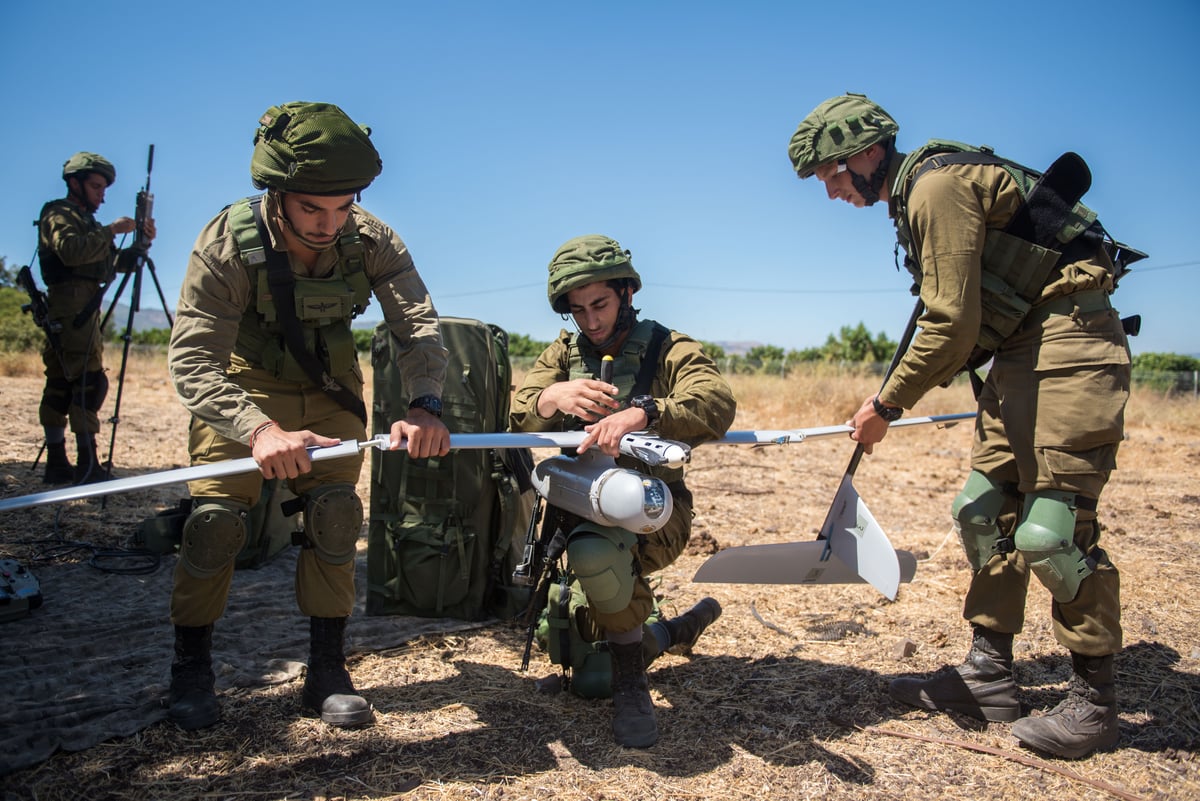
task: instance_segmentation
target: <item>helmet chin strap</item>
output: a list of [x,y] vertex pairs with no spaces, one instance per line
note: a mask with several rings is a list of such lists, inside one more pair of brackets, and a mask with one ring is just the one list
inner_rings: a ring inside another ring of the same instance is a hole
[[[336,234],[331,241],[327,243],[318,243],[308,239],[299,232],[293,225],[288,217],[281,198],[277,204],[279,211],[279,216],[283,224],[292,235],[308,249],[315,252],[322,252],[335,246],[338,240],[338,236]],[[336,233],[340,234],[340,230]]]
[[887,147],[883,158],[878,166],[868,178],[846,168],[850,174],[852,184],[863,198],[866,206],[871,206],[880,200],[880,191],[883,187],[894,152],[894,148]]
[[[90,213],[94,214],[98,210],[99,206],[94,206],[88,201],[86,191],[83,187],[83,181],[76,175],[68,179],[67,183],[68,191],[68,198],[71,199]],[[74,182],[74,189],[72,185],[72,179]]]

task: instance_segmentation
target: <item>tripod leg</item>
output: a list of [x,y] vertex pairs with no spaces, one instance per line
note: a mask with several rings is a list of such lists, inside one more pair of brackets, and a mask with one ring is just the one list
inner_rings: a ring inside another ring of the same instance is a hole
[[149,270],[150,275],[158,294],[163,311],[168,321],[169,327],[173,327],[173,317],[168,308],[161,285],[158,280],[153,261],[147,255],[145,262]]

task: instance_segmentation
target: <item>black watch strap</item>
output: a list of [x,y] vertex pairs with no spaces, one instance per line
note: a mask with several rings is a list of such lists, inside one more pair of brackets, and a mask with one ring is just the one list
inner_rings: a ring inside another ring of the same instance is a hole
[[443,406],[441,399],[433,395],[424,395],[413,399],[409,404],[409,409],[421,409],[439,418],[442,416]]
[[877,395],[872,400],[874,410],[876,414],[889,423],[897,420],[901,418],[904,411],[902,407],[890,407],[885,405],[880,401]]
[[659,419],[660,413],[655,400],[650,394],[633,396],[630,401],[631,406],[642,409],[646,415],[647,419],[647,426],[651,427],[655,426]]

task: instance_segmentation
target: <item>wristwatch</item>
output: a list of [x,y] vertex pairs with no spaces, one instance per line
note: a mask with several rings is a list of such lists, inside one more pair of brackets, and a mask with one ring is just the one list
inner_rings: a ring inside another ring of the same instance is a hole
[[630,406],[642,409],[646,415],[648,428],[654,427],[660,418],[660,413],[654,398],[650,394],[634,396],[630,401]]
[[433,395],[424,395],[413,399],[409,405],[409,409],[421,409],[439,418],[442,416],[443,406],[441,399]]
[[903,408],[897,406],[893,407],[882,404],[877,395],[872,400],[874,410],[876,414],[884,420],[889,423],[893,422],[901,418],[904,412]]

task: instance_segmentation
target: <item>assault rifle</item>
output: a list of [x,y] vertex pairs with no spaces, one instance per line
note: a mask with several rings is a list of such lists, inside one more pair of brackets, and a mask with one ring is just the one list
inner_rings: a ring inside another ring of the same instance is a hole
[[538,493],[526,537],[522,560],[513,571],[512,580],[515,585],[535,588],[525,611],[526,638],[521,665],[522,672],[528,669],[541,611],[546,608],[551,586],[559,579],[559,561],[565,549],[568,535],[579,522],[579,518],[553,506],[547,505],[542,496]]
[[133,248],[141,254],[145,254],[152,242],[146,239],[144,231],[144,223],[153,216],[153,209],[154,197],[150,190],[150,183],[154,154],[154,144],[149,144],[146,185],[137,193],[136,198],[134,242]]
[[19,287],[25,290],[30,298],[29,302],[20,306],[23,312],[31,314],[34,323],[44,332],[51,347],[55,353],[61,353],[60,338],[62,327],[62,323],[50,319],[47,299],[45,294],[37,285],[33,277],[29,266],[22,266],[18,271],[16,282]]

